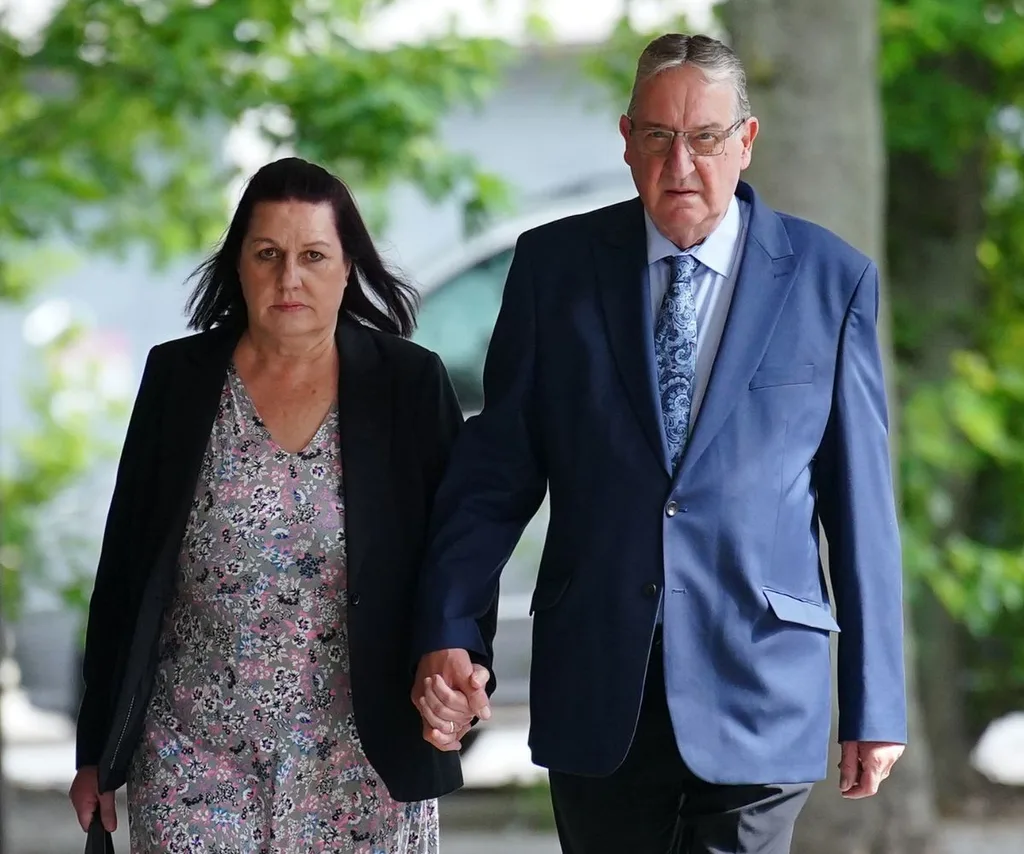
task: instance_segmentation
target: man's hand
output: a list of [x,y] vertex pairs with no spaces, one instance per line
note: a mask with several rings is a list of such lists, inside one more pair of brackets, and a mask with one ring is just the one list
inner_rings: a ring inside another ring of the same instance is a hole
[[490,675],[486,668],[473,664],[467,652],[460,649],[449,649],[428,654],[421,659],[414,682],[411,698],[424,721],[423,738],[439,750],[461,750],[461,739],[469,729],[474,717],[486,720],[490,718],[490,705],[485,689]]
[[840,790],[844,798],[853,799],[865,798],[876,794],[882,781],[888,777],[893,767],[904,751],[906,745],[882,742],[843,742],[840,766]]

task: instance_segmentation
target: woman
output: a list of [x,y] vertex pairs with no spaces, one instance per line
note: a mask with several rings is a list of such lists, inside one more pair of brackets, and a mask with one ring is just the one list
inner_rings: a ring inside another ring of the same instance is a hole
[[115,827],[113,791],[127,781],[132,852],[360,852],[382,854],[437,852],[437,797],[461,786],[460,761],[423,741],[420,716],[409,701],[412,676],[409,625],[432,496],[462,418],[449,378],[436,355],[404,340],[414,326],[412,291],[384,267],[346,187],[322,168],[291,157],[261,168],[248,185],[220,250],[197,270],[198,284],[189,301],[190,325],[200,334],[158,346],[150,354],[124,445],[90,609],[84,668],[86,688],[78,724],[77,773],[70,795],[84,829],[98,808],[106,831]]

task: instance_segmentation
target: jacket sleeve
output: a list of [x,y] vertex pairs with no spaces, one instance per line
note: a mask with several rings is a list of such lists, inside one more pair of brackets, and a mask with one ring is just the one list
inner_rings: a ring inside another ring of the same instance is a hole
[[844,319],[838,354],[831,414],[819,451],[815,471],[819,512],[829,545],[829,569],[841,631],[838,650],[839,740],[905,743],[907,735],[903,632],[901,549],[890,464],[886,392],[877,334],[879,279],[876,266],[870,263],[860,278]]
[[538,448],[534,411],[536,327],[533,278],[530,269],[530,249],[522,236],[518,242],[486,359],[484,373],[484,405],[481,413],[468,419],[455,444],[435,500],[426,560],[421,574],[414,642],[414,657],[445,648],[464,648],[489,668],[496,620],[499,575],[527,524],[538,510],[546,491],[546,479]]
[[127,590],[130,570],[132,536],[137,531],[137,511],[146,504],[145,483],[156,450],[159,415],[157,410],[161,386],[155,351],[150,351],[125,438],[103,536],[101,552],[89,608],[83,663],[84,692],[77,723],[76,768],[97,764],[107,738],[115,696],[114,672],[125,630],[131,628]]

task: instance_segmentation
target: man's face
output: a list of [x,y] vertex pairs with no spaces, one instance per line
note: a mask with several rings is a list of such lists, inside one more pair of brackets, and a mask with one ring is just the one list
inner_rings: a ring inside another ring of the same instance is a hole
[[[757,119],[752,117],[737,126],[736,92],[730,83],[708,83],[700,69],[688,64],[667,70],[644,82],[638,90],[632,120],[624,115],[620,120],[620,129],[625,141],[625,158],[645,208],[659,230],[679,247],[685,249],[703,240],[722,219],[734,194],[741,173],[750,163],[752,144],[758,129]],[[652,153],[651,148],[665,142],[666,135],[657,131],[695,131],[694,146],[707,146],[719,134],[734,129],[720,154],[696,155],[690,152],[684,139],[677,135],[664,153]]]

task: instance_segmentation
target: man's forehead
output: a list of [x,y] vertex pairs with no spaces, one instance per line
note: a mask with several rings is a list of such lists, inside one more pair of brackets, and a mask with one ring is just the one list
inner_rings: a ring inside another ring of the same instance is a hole
[[638,91],[633,118],[653,124],[667,124],[686,118],[687,124],[707,126],[718,124],[723,126],[731,123],[735,105],[735,92],[730,83],[723,81],[708,82],[697,69],[679,68],[663,72],[645,82]]

